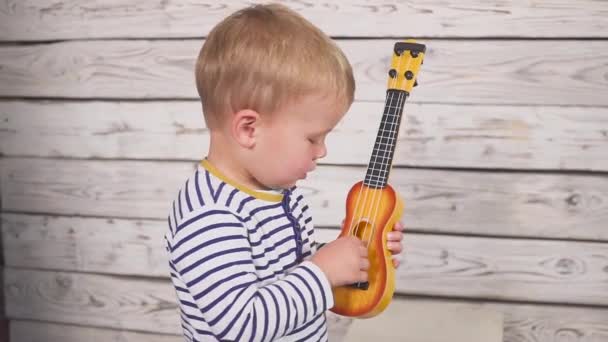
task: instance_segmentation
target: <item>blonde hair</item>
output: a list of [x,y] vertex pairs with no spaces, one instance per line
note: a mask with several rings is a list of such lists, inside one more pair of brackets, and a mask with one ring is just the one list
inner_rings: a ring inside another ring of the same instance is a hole
[[276,4],[251,6],[236,12],[226,18],[211,31],[199,54],[195,71],[197,89],[202,102],[203,110],[208,127],[212,128],[223,120],[223,116],[244,109],[251,109],[264,114],[271,114],[298,97],[317,93],[334,95],[339,105],[344,105],[346,109],[352,104],[355,86],[351,65],[339,47],[325,34],[302,16],[284,6]]

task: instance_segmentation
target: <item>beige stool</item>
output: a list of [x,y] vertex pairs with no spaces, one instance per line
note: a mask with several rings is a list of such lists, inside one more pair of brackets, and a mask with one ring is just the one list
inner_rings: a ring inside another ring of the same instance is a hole
[[370,342],[399,341],[410,342],[503,342],[503,319],[502,314],[475,304],[441,302],[425,300],[411,300],[395,299],[381,315],[367,319],[353,319],[349,325],[348,319],[332,315],[328,315],[331,324],[340,329],[333,329],[333,334],[330,334],[330,342]]

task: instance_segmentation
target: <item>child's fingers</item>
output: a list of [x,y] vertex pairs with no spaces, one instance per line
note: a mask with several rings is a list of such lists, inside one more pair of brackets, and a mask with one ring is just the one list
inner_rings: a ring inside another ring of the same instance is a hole
[[402,241],[403,237],[403,233],[400,231],[393,231],[388,233],[387,238],[388,241],[393,241],[398,242]]
[[398,231],[403,231],[405,228],[404,224],[401,222],[397,222],[394,226],[393,230]]
[[387,242],[387,247],[389,251],[393,254],[398,254],[402,252],[402,244],[399,242],[394,242],[390,241],[392,242]]
[[400,266],[401,262],[401,258],[399,257],[393,257],[393,264],[395,268],[398,268]]

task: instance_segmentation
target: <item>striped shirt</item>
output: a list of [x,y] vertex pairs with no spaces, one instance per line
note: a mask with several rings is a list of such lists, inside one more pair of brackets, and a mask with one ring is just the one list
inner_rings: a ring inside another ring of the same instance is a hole
[[300,190],[296,187],[279,192],[255,191],[242,186],[224,176],[205,159],[179,191],[171,206],[165,240],[169,258],[170,275],[176,291],[181,317],[181,324],[186,341],[328,341],[325,311],[333,306],[333,297],[330,284],[321,269],[307,259],[316,251],[312,220],[309,209]]

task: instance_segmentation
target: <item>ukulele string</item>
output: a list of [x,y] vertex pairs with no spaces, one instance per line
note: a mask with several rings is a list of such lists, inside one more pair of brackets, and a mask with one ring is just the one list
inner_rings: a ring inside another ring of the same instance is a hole
[[[393,108],[395,109],[395,114],[388,114],[395,118],[391,119],[395,121],[390,123],[391,127],[389,129],[389,137],[387,137],[387,141],[391,144],[396,143],[396,138],[398,131],[399,108],[401,107],[404,102],[406,98],[403,93],[399,93],[397,99],[397,106]],[[380,171],[384,179],[388,180],[389,175],[390,171],[390,163],[392,158],[392,154],[388,154],[382,158],[385,163],[381,163],[381,167]],[[382,202],[382,191],[378,189],[377,193],[379,194],[377,200],[374,198],[370,207],[370,211],[373,211],[373,215],[370,216],[375,220]],[[375,232],[376,226],[375,221],[373,224],[368,243],[368,246],[371,238]],[[394,153],[394,150],[390,153]]]
[[[397,133],[397,126],[398,110],[402,104],[402,98],[404,97],[402,93],[398,93],[397,102],[397,106],[393,107],[392,94],[391,92],[391,100],[388,104],[387,109],[387,119],[383,128],[387,128],[387,123],[391,122],[391,126],[388,130],[391,142],[387,140],[388,144],[392,144],[395,142]],[[375,217],[378,213],[382,200],[382,190],[375,189],[372,196],[371,205],[368,206],[369,211],[368,215],[374,214],[370,217],[372,229],[367,240],[363,237],[363,240],[367,242],[366,247],[369,248],[370,241],[375,232],[376,226]],[[387,181],[390,170],[389,164],[390,164],[391,157],[385,149],[381,158],[382,160],[376,182],[378,186],[378,182],[383,176]],[[392,123],[392,118],[389,122],[391,111],[394,108],[395,109],[394,113],[395,123]],[[399,59],[397,70],[402,70],[401,65],[404,59],[403,57]],[[396,89],[395,85],[397,81],[398,77],[396,77],[392,82],[393,84],[392,89]],[[378,149],[382,152],[381,144],[378,144]],[[381,133],[380,143],[381,143],[384,132]],[[405,54],[404,50],[401,54]],[[394,150],[390,153],[394,153]]]
[[[392,144],[395,143],[396,145],[396,140],[398,132],[399,122],[399,108],[402,108],[402,106],[405,101],[406,97],[403,93],[399,93],[397,100],[397,105],[393,120],[396,122],[391,123],[391,127],[390,134],[390,138],[386,139]],[[392,154],[386,157],[387,163],[382,165],[382,168],[386,167],[386,169],[382,171],[386,180],[388,180],[390,171],[390,165],[392,157],[394,153],[394,146],[393,148]],[[377,217],[380,206],[381,208],[382,197],[382,193],[383,192],[379,191],[379,199],[373,202],[372,208],[375,208],[372,217],[375,218]],[[376,227],[375,223],[372,227],[372,231],[370,235],[370,242]]]
[[[362,205],[365,209],[367,202],[367,197],[369,193],[374,190],[370,188],[365,189],[365,195],[361,196],[361,193],[364,189],[363,184],[359,191],[359,196],[357,196],[357,202],[355,205],[355,213],[359,212],[359,217],[352,220],[351,225],[349,229],[349,234],[356,236],[359,232],[360,225],[360,221],[363,217],[363,212],[359,210],[359,206],[361,197],[364,197]],[[372,160],[370,160],[371,167],[370,171],[372,175],[370,177],[374,175],[375,167],[378,155],[372,151]],[[383,103],[389,103],[392,99],[393,94],[386,91],[386,98]],[[355,223],[357,224],[353,232],[352,230]],[[365,240],[363,236],[360,237],[363,242]],[[382,121],[380,121],[380,128],[382,128]],[[376,147],[374,143],[374,151]],[[395,82],[394,80],[390,82]],[[388,97],[391,96],[391,99]]]
[[367,194],[371,193],[371,199],[368,203],[366,195],[364,203],[366,204],[364,207],[363,217],[367,218],[373,229],[368,229],[369,237],[366,237],[365,231],[361,239],[366,243],[366,247],[368,247],[373,235],[376,218],[371,215],[377,203],[381,202],[382,196],[382,190],[379,188],[380,180],[384,175],[383,169],[385,164],[385,152],[382,148],[382,139],[385,138],[385,133],[390,131],[389,123],[391,110],[391,105],[394,101],[393,96],[394,95],[391,91],[391,95],[387,102],[386,111],[384,114],[384,119],[379,134],[379,143],[375,150],[377,158],[372,165],[370,183],[375,186],[368,190]]
[[[352,220],[349,230],[349,234],[356,236],[359,232],[359,226],[360,228],[359,222],[363,217],[363,213],[359,209],[360,204],[365,207],[367,200],[367,196],[371,190],[371,188],[365,189],[365,196],[361,196],[361,193],[364,189],[364,183],[359,189],[359,193],[357,196],[357,203],[355,204],[355,208],[354,212],[359,213],[359,217]],[[372,151],[372,155],[373,159],[370,160],[371,168],[370,170],[372,177],[375,170],[374,167],[379,156]],[[389,95],[392,96],[392,94],[387,91],[386,96],[384,103],[388,103],[389,99]],[[360,203],[362,197],[365,197],[362,204]],[[382,129],[382,120],[380,126]],[[364,240],[362,235],[361,240]],[[375,149],[375,143],[374,145],[374,151]],[[357,226],[355,227],[355,223]]]

